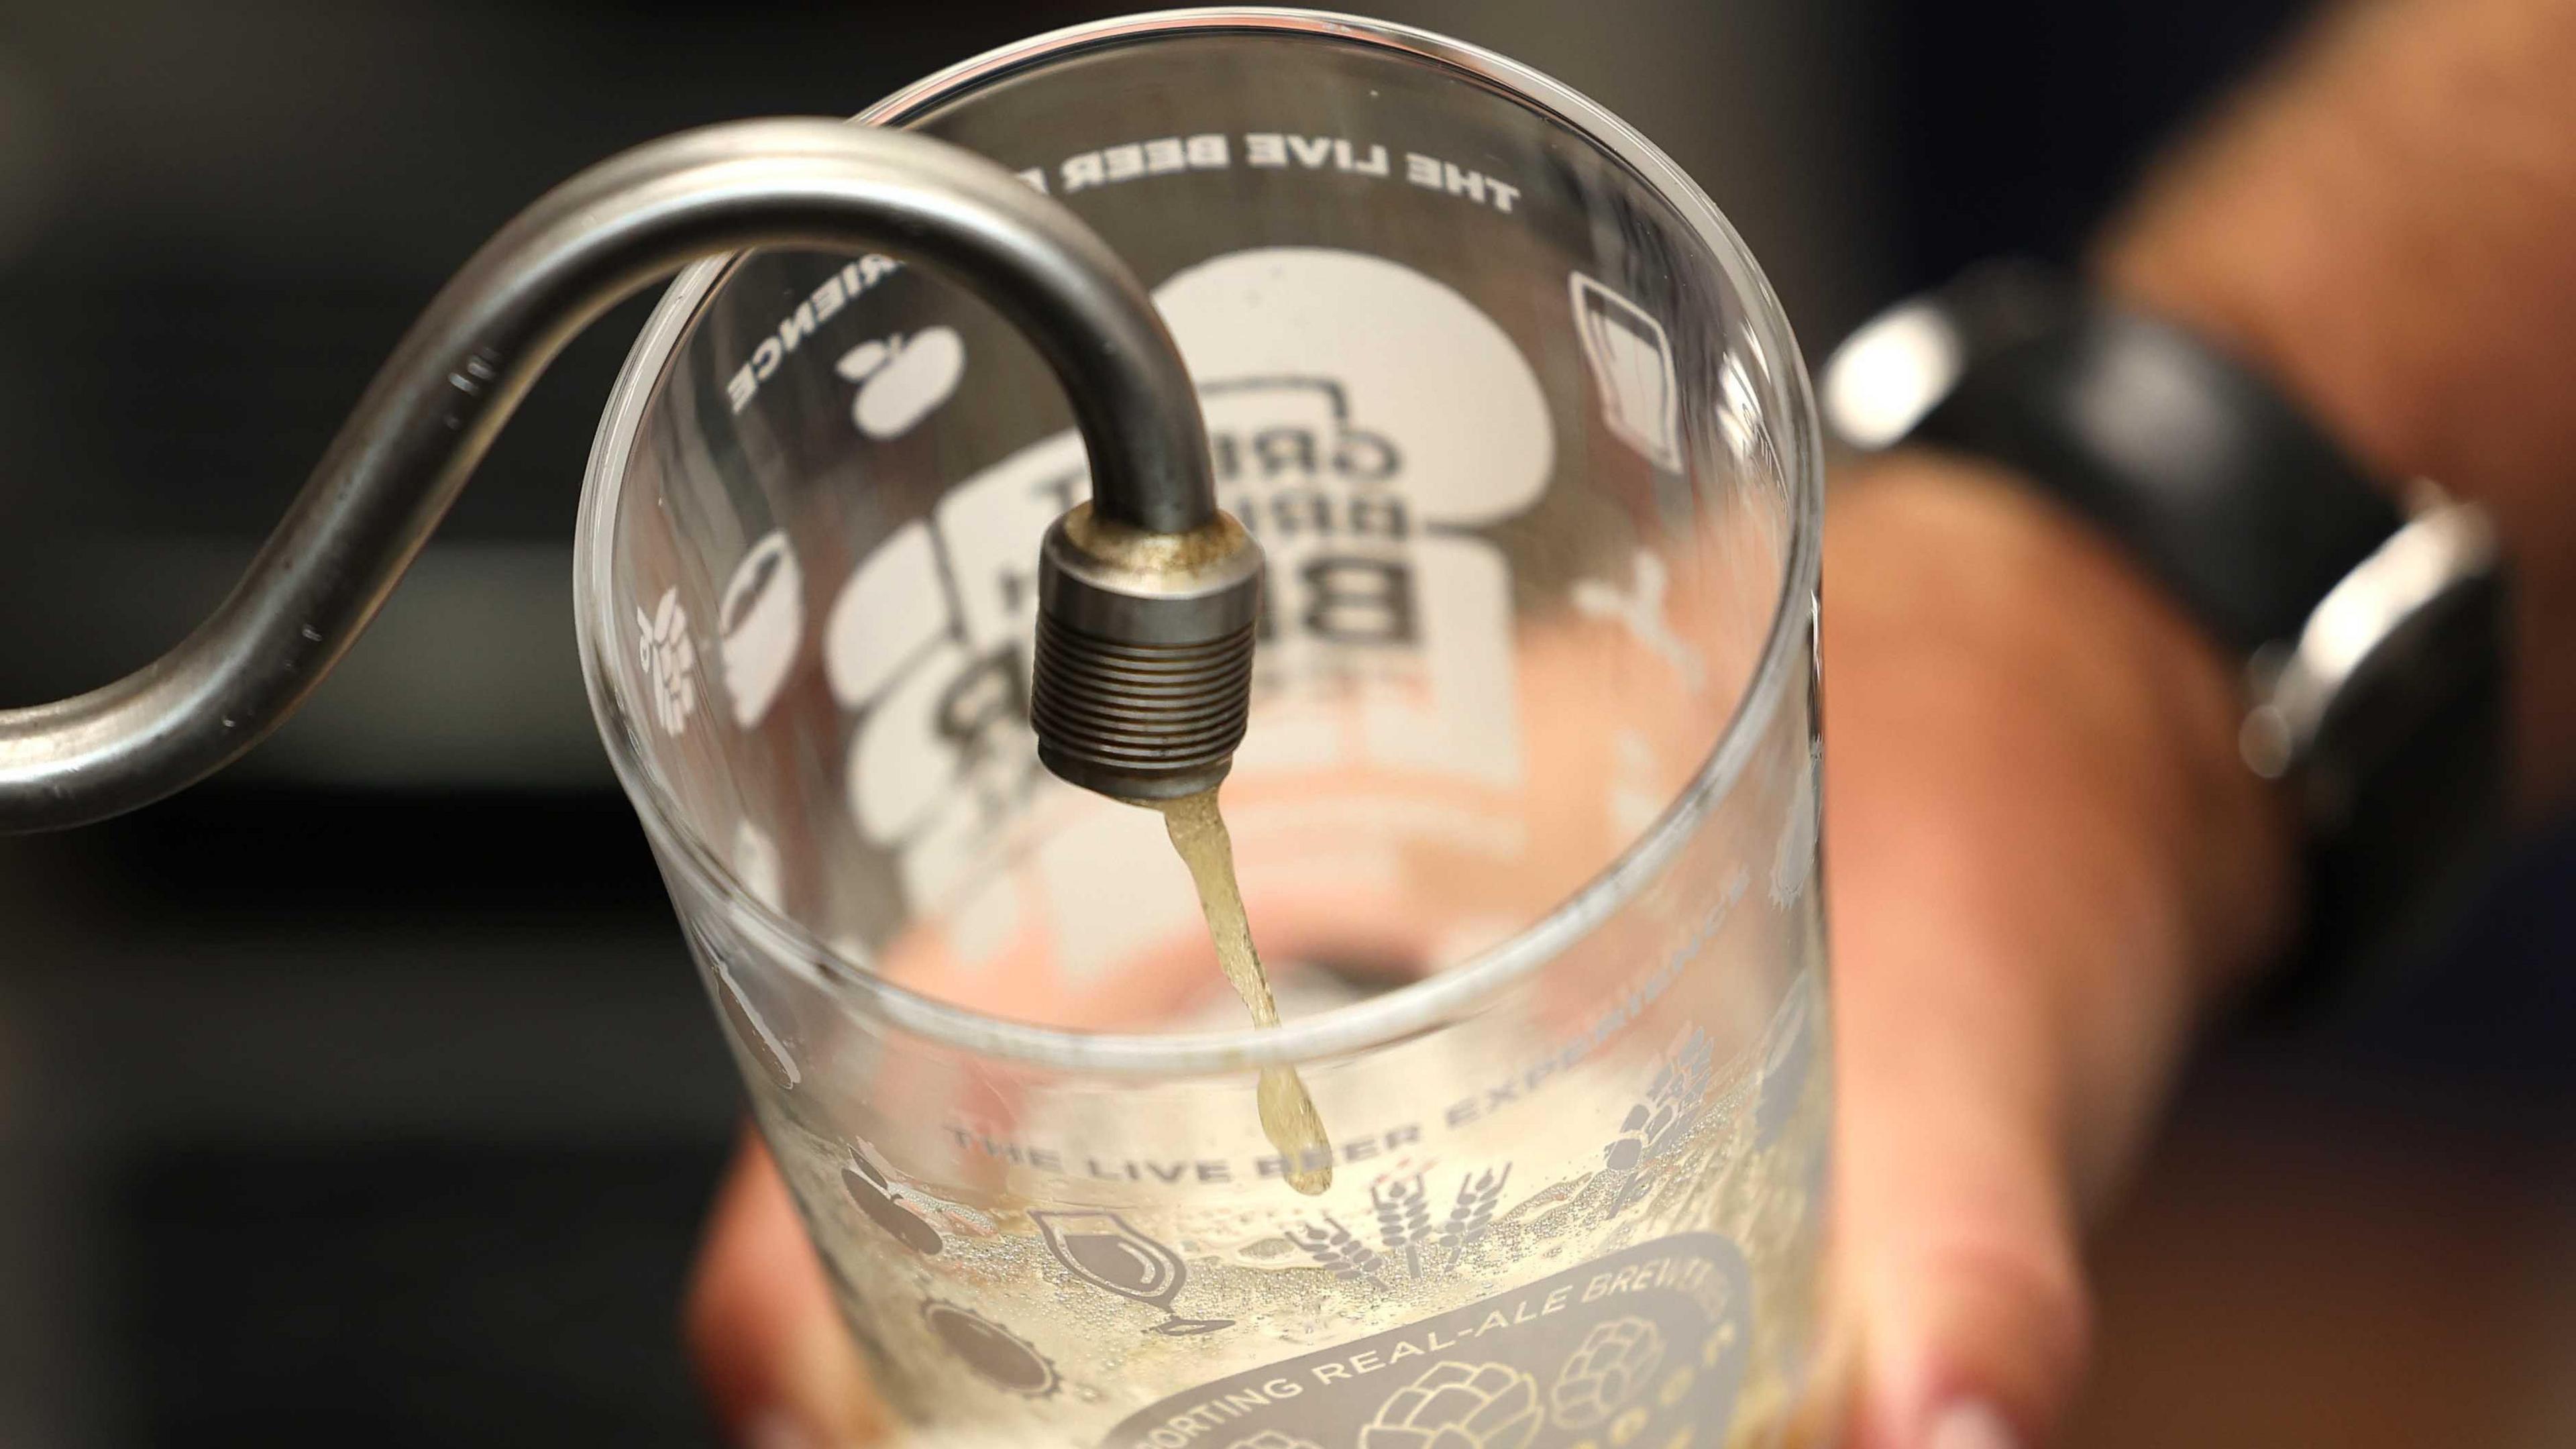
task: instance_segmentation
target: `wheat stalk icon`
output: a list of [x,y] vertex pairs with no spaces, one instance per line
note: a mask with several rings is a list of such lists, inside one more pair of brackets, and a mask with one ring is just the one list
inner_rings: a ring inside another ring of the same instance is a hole
[[1372,1274],[1385,1259],[1329,1215],[1321,1227],[1291,1226],[1285,1234],[1320,1266],[1329,1270],[1339,1279],[1354,1280]]
[[1410,1180],[1399,1180],[1371,1187],[1371,1199],[1379,1222],[1381,1238],[1389,1254],[1402,1257],[1410,1276],[1420,1278],[1422,1249],[1429,1236],[1429,1203],[1419,1175]]
[[1485,1232],[1490,1224],[1511,1169],[1507,1162],[1499,1172],[1489,1169],[1477,1176],[1462,1178],[1458,1195],[1438,1233],[1439,1242],[1454,1254],[1462,1251]]

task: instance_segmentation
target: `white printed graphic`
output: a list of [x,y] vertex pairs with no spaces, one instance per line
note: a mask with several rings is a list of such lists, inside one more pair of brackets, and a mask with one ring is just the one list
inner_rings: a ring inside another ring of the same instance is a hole
[[1543,1421],[1532,1376],[1499,1362],[1474,1366],[1451,1361],[1437,1365],[1387,1401],[1360,1434],[1360,1449],[1524,1449]]
[[1635,304],[1582,273],[1568,275],[1573,320],[1600,395],[1605,420],[1613,434],[1663,470],[1679,471],[1682,467],[1678,428],[1679,400],[1675,366],[1667,336],[1661,324]]
[[905,1200],[915,1194],[908,1186],[898,1188],[885,1172],[869,1161],[864,1154],[854,1151],[842,1175],[845,1193],[859,1210],[904,1246],[923,1256],[935,1256],[945,1251],[945,1239],[938,1230]]
[[1603,580],[1588,579],[1576,581],[1569,596],[1576,611],[1588,618],[1619,623],[1638,642],[1665,661],[1693,694],[1702,691],[1705,673],[1699,654],[1672,632],[1664,615],[1670,577],[1662,558],[1651,550],[1639,549],[1632,565],[1633,583],[1625,591]]
[[[1367,254],[1320,248],[1267,248],[1221,256],[1178,273],[1156,290],[1156,299],[1203,391],[1216,382],[1290,378],[1329,379],[1340,388],[1352,421],[1392,441],[1401,458],[1401,493],[1425,522],[1471,525],[1508,519],[1538,501],[1554,468],[1555,448],[1547,401],[1535,374],[1509,335],[1462,294],[1410,268]],[[1254,435],[1238,460],[1248,482],[1278,481],[1303,463],[1303,457],[1270,450]],[[1369,460],[1318,453],[1326,474]]]
[[1645,1393],[1666,1352],[1662,1336],[1651,1320],[1627,1317],[1596,1325],[1562,1367],[1550,1393],[1556,1424],[1570,1430],[1582,1430],[1602,1423]]
[[940,594],[938,560],[930,528],[916,521],[898,530],[857,568],[837,596],[825,621],[823,647],[826,681],[835,699],[847,709],[863,709],[934,640],[948,632]]
[[953,328],[936,325],[905,338],[899,334],[860,343],[838,358],[835,371],[846,381],[861,385],[852,406],[853,423],[866,435],[879,440],[901,436],[952,395],[961,380],[966,360],[962,339]]
[[1373,255],[1316,248],[1272,248],[1220,257],[1175,275],[1156,295],[1201,386],[1222,497],[1241,513],[1269,555],[1271,633],[1262,639],[1261,667],[1282,679],[1347,678],[1358,731],[1339,728],[1329,713],[1279,715],[1248,739],[1236,767],[1247,779],[1268,771],[1368,764],[1512,789],[1522,782],[1523,758],[1513,661],[1510,566],[1498,547],[1460,531],[1518,515],[1538,501],[1556,464],[1551,414],[1536,376],[1510,335],[1466,298],[1438,281]]
[[884,255],[870,254],[846,262],[839,271],[823,279],[792,311],[778,320],[771,331],[761,336],[726,384],[731,411],[741,413],[782,366],[847,307],[886,278],[901,271],[902,263]]
[[1641,731],[1623,727],[1614,734],[1614,767],[1606,805],[1613,828],[1622,838],[1638,838],[1660,816],[1668,797],[1651,742]]
[[1084,454],[1079,436],[1068,432],[1023,449],[966,481],[940,499],[936,513],[937,537],[956,584],[958,620],[971,647],[980,651],[1017,647],[1033,636],[1036,610],[1035,571],[1039,541],[1052,521],[1088,493]]
[[1364,694],[1360,710],[1361,739],[1370,762],[1422,775],[1448,775],[1505,790],[1522,784],[1523,754],[1518,725],[1511,629],[1509,563],[1499,549],[1477,538],[1435,537],[1418,540],[1411,551],[1414,595],[1424,646],[1419,673]]
[[1769,882],[1769,892],[1774,904],[1785,907],[1795,901],[1808,883],[1818,849],[1818,806],[1816,787],[1821,755],[1821,744],[1811,744],[1793,785],[1788,813],[1782,825]]
[[775,842],[754,823],[747,819],[737,822],[732,848],[732,862],[735,875],[751,897],[773,910],[783,910],[783,862]]
[[[1495,1449],[1717,1449],[1720,1444],[1777,1442],[1780,1417],[1770,1411],[1741,1424],[1735,1412],[1754,1336],[1749,1271],[1738,1245],[1712,1233],[1653,1239],[1516,1289],[1297,1358],[1246,1368],[1140,1408],[1096,1443],[1157,1449]],[[1805,1349],[1790,1346],[1768,1376],[1786,1392],[1763,1397],[1792,1401]],[[1344,1241],[1335,1277],[1367,1274]],[[1397,1301],[1382,1293],[1345,1289],[1358,1304]],[[1802,1329],[1791,1327],[1782,1343],[1799,1343]]]
[[[1268,717],[1237,759],[1237,777],[1375,765],[1511,790],[1524,765],[1512,649],[1512,583],[1503,551],[1465,530],[1520,514],[1540,498],[1556,465],[1551,414],[1536,374],[1508,333],[1455,290],[1408,268],[1365,254],[1314,248],[1263,248],[1212,259],[1169,278],[1155,298],[1200,386],[1221,498],[1259,538],[1269,558],[1262,678],[1327,704]],[[894,851],[909,899],[952,909],[1020,797],[1039,778],[1025,716],[1038,541],[1050,522],[1089,491],[1081,439],[1070,430],[1027,446],[946,492],[930,517],[906,524],[869,555],[841,588],[821,626],[825,677],[838,704],[856,716],[846,780],[853,813],[867,839]],[[841,371],[868,388],[942,348],[936,328],[851,350]],[[1046,908],[1063,941],[1085,939],[1055,916],[1100,888],[1076,863],[1045,858],[1027,905]]]
[[715,977],[719,1011],[734,1028],[737,1041],[751,1054],[762,1072],[783,1090],[794,1091],[802,1082],[796,1054],[752,1004],[724,957],[711,951],[705,957]]
[[922,1318],[936,1336],[972,1370],[996,1386],[1033,1398],[1051,1397],[1060,1387],[1060,1379],[1052,1363],[1025,1339],[997,1323],[963,1307],[934,1300],[922,1305]]
[[966,742],[957,726],[960,718],[1018,717],[1001,697],[961,703],[961,696],[979,692],[999,696],[1010,686],[993,670],[979,671],[974,660],[954,643],[941,643],[921,668],[907,674],[883,700],[879,712],[883,723],[858,732],[848,765],[852,802],[861,828],[871,841],[893,842],[918,829],[958,785],[957,770],[974,762],[958,748]]
[[696,707],[695,650],[688,633],[688,619],[674,588],[666,589],[651,616],[637,609],[640,659],[654,716],[667,735],[679,736]]
[[723,596],[719,618],[719,652],[724,687],[736,725],[748,730],[764,717],[788,677],[801,638],[804,605],[801,571],[783,531],[774,531],[758,542],[735,568]]
[[1294,1437],[1276,1430],[1264,1430],[1254,1435],[1236,1441],[1227,1449],[1321,1449],[1310,1441]]

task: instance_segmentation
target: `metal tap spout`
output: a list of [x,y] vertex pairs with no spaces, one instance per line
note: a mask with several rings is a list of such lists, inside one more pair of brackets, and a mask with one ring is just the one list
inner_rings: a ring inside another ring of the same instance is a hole
[[[567,342],[613,304],[691,260],[757,247],[894,251],[970,287],[1030,336],[1062,381],[1088,452],[1095,489],[1086,544],[1071,541],[1037,649],[1043,697],[1038,727],[1049,762],[1088,785],[1146,784],[1205,772],[1220,728],[1179,729],[1167,703],[1176,677],[1192,709],[1207,713],[1205,680],[1160,652],[1247,613],[1258,588],[1258,552],[1212,573],[1208,539],[1241,535],[1215,508],[1204,428],[1187,371],[1142,287],[1109,247],[1066,210],[993,164],[929,137],[820,119],[775,119],[719,125],[646,144],[585,171],[539,200],[490,241],[440,293],[388,360],[235,590],[202,625],[160,659],[87,695],[0,713],[0,834],[72,826],[136,808],[195,782],[246,752],[299,705],[366,627],[529,388]],[[1080,687],[1047,685],[1049,663],[1048,629],[1075,638]],[[1137,538],[1191,541],[1160,553],[1130,546]],[[1117,661],[1117,648],[1146,650],[1142,667]],[[1193,600],[1210,590],[1232,601],[1220,610]],[[1238,698],[1223,753],[1241,736]]]

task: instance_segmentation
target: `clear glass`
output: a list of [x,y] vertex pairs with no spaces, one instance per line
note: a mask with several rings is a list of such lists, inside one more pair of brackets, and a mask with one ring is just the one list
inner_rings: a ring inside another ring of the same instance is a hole
[[[1255,930],[1278,978],[1285,1026],[1245,1030],[1157,817],[1058,784],[1036,764],[1025,718],[1037,538],[1086,483],[1067,408],[1037,354],[970,296],[894,258],[761,253],[685,275],[632,355],[593,456],[578,547],[582,648],[602,732],[645,824],[766,1133],[896,1417],[919,1443],[1442,1449],[1776,1443],[1812,1386],[1830,1104],[1814,706],[1819,456],[1804,373],[1775,299],[1711,203],[1646,142],[1588,101],[1514,63],[1420,32],[1307,12],[1147,16],[1048,36],[925,81],[862,118],[923,129],[997,158],[1080,213],[1151,285],[1203,391],[1223,500],[1263,541],[1271,569],[1250,733],[1224,796]],[[1316,1163],[1287,1163],[1257,1125],[1256,1073],[1286,1063],[1304,1074],[1332,1142]],[[1291,1190],[1291,1169],[1330,1165],[1323,1195]]]

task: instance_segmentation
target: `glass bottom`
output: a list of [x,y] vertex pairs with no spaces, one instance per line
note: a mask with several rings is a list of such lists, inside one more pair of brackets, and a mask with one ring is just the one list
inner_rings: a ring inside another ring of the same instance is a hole
[[[1531,1105],[1510,1160],[1472,1169],[1399,1159],[1383,1172],[1354,1173],[1322,1204],[1287,1193],[1196,1193],[1146,1181],[1081,1187],[1014,1171],[1011,1190],[953,1202],[913,1184],[892,1184],[832,1133],[801,1121],[793,1096],[766,1100],[761,1123],[820,1244],[843,1313],[903,1428],[895,1442],[925,1447],[1050,1444],[1222,1449],[1703,1449],[1831,1442],[1814,1356],[1831,1094],[1812,1035],[1799,1032],[1791,1049],[1734,1071],[1684,1042],[1606,1142],[1591,1115]],[[1438,1437],[1453,1422],[1469,1439]]]

